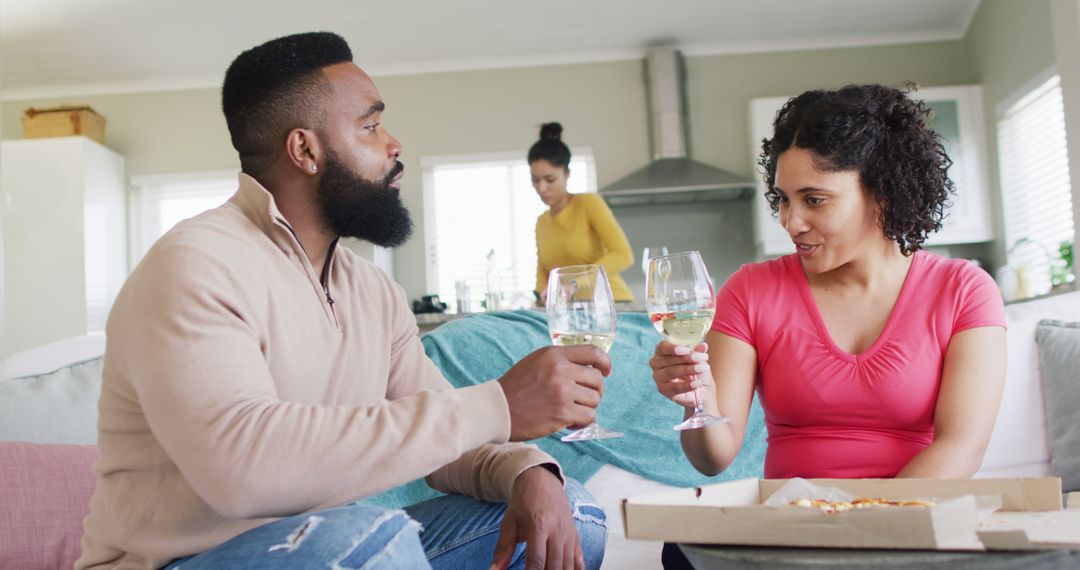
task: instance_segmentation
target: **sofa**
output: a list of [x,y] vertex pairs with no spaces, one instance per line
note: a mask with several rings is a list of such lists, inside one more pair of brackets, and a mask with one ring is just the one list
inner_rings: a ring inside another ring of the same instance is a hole
[[[104,338],[91,336],[70,339],[10,356],[0,364],[0,512],[0,568],[69,568],[79,553],[79,535],[93,487],[97,405]],[[659,544],[624,541],[618,517],[618,502],[622,497],[740,477],[760,476],[765,436],[759,407],[754,408],[744,450],[735,466],[716,478],[705,478],[688,467],[669,425],[679,412],[655,393],[645,365],[656,339],[644,314],[620,315],[619,333],[611,354],[617,373],[611,377],[599,417],[604,426],[627,432],[626,439],[570,445],[557,442],[557,435],[536,442],[558,458],[570,475],[583,481],[609,513],[610,538],[605,568],[658,568]],[[980,471],[979,477],[1062,476],[1069,490],[1080,490],[1080,426],[1080,354],[1080,327],[1069,323],[1080,322],[1080,291],[1007,305],[1008,357],[1006,388],[999,417]],[[519,311],[467,317],[444,325],[423,337],[426,351],[452,382],[461,385],[492,378],[522,355],[548,342],[540,314]],[[386,505],[401,505],[435,493],[418,481],[369,500]]]

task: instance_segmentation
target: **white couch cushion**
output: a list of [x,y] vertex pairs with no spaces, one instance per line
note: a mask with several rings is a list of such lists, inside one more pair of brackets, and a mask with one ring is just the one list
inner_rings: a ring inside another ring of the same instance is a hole
[[977,477],[1037,477],[1050,475],[1050,454],[1035,335],[1038,322],[1045,319],[1080,320],[1080,291],[1006,305],[1007,335],[1007,361],[1006,383],[1001,407],[995,427],[979,473]]
[[97,336],[68,339],[12,355],[0,365],[0,441],[21,441],[42,443],[96,444],[97,405],[101,384],[101,371],[104,337]]
[[68,366],[102,356],[105,350],[105,335],[98,334],[72,337],[12,354],[0,363],[0,382],[8,379],[47,374]]

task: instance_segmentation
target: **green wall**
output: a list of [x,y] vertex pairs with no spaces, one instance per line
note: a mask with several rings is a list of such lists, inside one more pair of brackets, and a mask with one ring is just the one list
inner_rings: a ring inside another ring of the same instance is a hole
[[[1028,83],[1055,63],[1055,56],[1049,0],[982,0],[964,40],[974,80],[983,86],[985,120],[987,136],[988,170],[995,211],[995,235],[1003,236],[1000,185],[997,159],[996,126],[999,106],[1020,89],[1034,87]],[[1006,244],[1000,239],[993,244],[988,254],[993,267],[1004,265]]]

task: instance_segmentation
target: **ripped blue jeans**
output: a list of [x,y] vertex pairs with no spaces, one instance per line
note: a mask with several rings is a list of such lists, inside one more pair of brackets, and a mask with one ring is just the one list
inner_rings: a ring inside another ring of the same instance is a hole
[[[166,567],[170,570],[264,569],[421,569],[425,568],[448,569],[489,568],[506,504],[482,502],[456,494],[426,501],[402,510],[392,510],[361,503],[290,517],[253,529],[201,554],[173,561]],[[576,523],[587,568],[598,569],[603,558],[607,535],[605,514],[579,482],[567,479],[566,492]],[[510,568],[524,568],[525,544],[517,544]]]

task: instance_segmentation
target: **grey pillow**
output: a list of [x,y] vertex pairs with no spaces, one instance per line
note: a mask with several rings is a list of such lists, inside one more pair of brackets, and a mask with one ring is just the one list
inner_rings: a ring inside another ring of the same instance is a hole
[[1080,491],[1080,322],[1069,323],[1055,320],[1042,320],[1038,325],[1036,336],[1051,450],[1051,469],[1054,475],[1062,478],[1063,490],[1067,492]]

